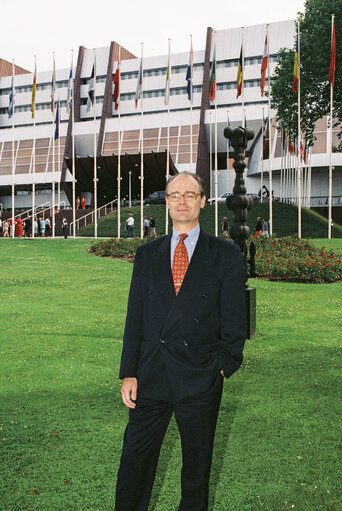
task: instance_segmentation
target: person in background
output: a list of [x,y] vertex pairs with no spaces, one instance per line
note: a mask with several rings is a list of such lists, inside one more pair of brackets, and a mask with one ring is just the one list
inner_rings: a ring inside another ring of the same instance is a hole
[[41,217],[39,220],[40,226],[41,236],[44,237],[45,237],[45,222],[44,218]]
[[34,220],[34,235],[36,238],[39,234],[39,225],[36,217]]
[[9,231],[8,233],[9,228],[9,224],[7,220],[6,219],[3,223],[3,237],[9,237]]
[[148,217],[144,217],[143,220],[143,232],[144,237],[148,237],[149,235],[149,230],[150,224],[148,219],[146,218]]
[[262,235],[266,236],[267,238],[269,235],[268,223],[267,221],[264,217],[263,219],[262,230]]
[[49,218],[48,216],[45,220],[45,232],[46,236],[50,236],[51,234],[51,223]]
[[132,214],[129,214],[129,216],[126,221],[125,236],[125,238],[128,238],[130,236],[134,238],[135,237],[134,230],[134,219]]
[[85,209],[86,207],[86,198],[84,197],[81,199],[82,209]]
[[229,225],[227,217],[223,217],[223,219],[221,223],[222,233],[224,236],[228,236],[229,234]]
[[19,218],[16,220],[15,227],[15,236],[18,237],[22,237],[23,235],[23,222],[21,218]]
[[77,196],[76,201],[76,209],[79,209],[80,207],[81,200],[79,196]]
[[150,221],[149,219],[150,224],[150,228],[149,235],[155,237],[158,235],[156,233],[155,220],[153,216],[150,216]]
[[64,216],[62,222],[62,227],[63,233],[65,240],[68,236],[68,223],[65,217]]
[[262,234],[262,226],[261,219],[258,215],[257,220],[257,222],[255,226],[255,236],[258,236]]

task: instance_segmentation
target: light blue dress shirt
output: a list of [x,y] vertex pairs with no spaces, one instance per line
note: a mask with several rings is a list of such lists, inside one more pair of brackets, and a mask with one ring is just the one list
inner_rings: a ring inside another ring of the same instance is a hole
[[[189,264],[193,254],[199,237],[200,231],[200,227],[198,223],[194,228],[187,233],[188,235],[184,242],[188,252]],[[170,253],[171,267],[172,269],[172,265],[176,246],[179,241],[180,233],[173,228],[171,239]]]

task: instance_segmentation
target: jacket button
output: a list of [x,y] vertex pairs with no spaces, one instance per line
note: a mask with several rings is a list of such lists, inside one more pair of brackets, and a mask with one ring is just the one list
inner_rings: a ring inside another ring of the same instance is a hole
[[183,342],[184,346],[186,346],[187,348],[188,344],[187,340],[184,340]]
[[152,314],[152,319],[156,319],[157,318],[156,314]]
[[166,340],[161,338],[160,341],[160,343],[165,344],[166,342]]
[[208,298],[208,295],[205,293],[203,293],[202,296],[205,300],[206,299]]
[[195,318],[194,321],[197,325],[199,322],[198,318]]

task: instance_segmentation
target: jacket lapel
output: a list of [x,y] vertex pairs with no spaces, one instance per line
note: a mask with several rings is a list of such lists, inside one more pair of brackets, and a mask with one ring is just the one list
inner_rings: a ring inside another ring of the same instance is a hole
[[160,297],[159,303],[166,309],[166,315],[172,306],[172,304],[176,297],[173,283],[170,259],[170,251],[171,233],[169,235],[165,237],[161,244],[154,254],[154,259],[151,263],[154,267],[152,272],[153,278],[152,289],[155,294]]
[[[197,300],[201,291],[204,276],[206,272],[206,268],[210,267],[210,259],[208,239],[209,239],[206,233],[201,230],[196,246],[183,282],[180,290],[177,296],[175,296],[171,269],[170,272],[174,299],[163,328],[163,335],[171,328],[173,324],[177,322],[184,313],[185,310]],[[169,260],[169,268],[170,266],[170,258]]]

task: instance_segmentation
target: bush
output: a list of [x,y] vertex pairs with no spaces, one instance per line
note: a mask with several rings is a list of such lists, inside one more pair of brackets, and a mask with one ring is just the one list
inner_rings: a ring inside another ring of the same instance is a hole
[[280,238],[259,236],[254,239],[257,251],[256,256],[256,269],[260,276],[265,277],[270,280],[278,280],[291,282],[314,283],[328,283],[335,282],[342,279],[342,264],[341,256],[332,250],[328,250],[323,246],[320,250],[315,246],[312,241],[290,237]]
[[[329,283],[342,280],[342,257],[332,250],[326,250],[324,246],[318,250],[312,241],[290,237],[283,238],[259,236],[248,240],[248,246],[253,239],[256,245],[256,269],[260,277],[272,280],[307,283]],[[91,244],[89,252],[99,256],[121,258],[133,262],[137,247],[151,240],[147,239],[133,238],[135,239],[112,239]]]

